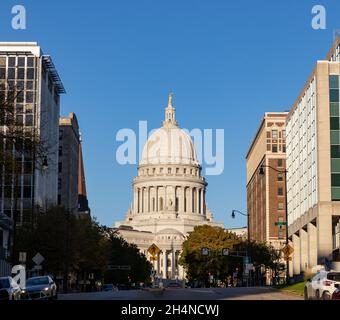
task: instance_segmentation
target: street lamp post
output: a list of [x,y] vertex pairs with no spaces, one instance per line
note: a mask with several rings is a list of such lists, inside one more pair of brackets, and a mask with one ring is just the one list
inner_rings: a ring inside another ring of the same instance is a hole
[[233,210],[232,213],[232,217],[234,220],[236,216],[235,213],[237,213],[243,216],[246,216],[247,218],[247,240],[250,241],[250,237],[249,222],[249,214],[246,214],[242,212],[237,210]]
[[[259,170],[259,174],[261,175],[265,175],[265,171],[264,168],[268,168],[273,170],[279,173],[283,173],[284,174],[285,184],[285,202],[286,230],[286,244],[288,247],[289,243],[288,223],[288,198],[287,179],[287,175],[288,171],[286,170],[279,170],[268,165],[261,165]],[[286,261],[286,283],[289,284],[289,261]]]

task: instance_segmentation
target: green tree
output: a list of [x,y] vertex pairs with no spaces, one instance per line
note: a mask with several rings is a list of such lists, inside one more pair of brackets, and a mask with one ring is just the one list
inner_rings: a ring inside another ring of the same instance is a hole
[[105,282],[109,283],[120,284],[126,284],[142,282],[149,282],[151,273],[152,267],[150,263],[147,259],[144,254],[140,253],[140,252],[136,245],[127,243],[123,238],[116,234],[109,234],[109,247],[108,256],[109,264],[115,266],[122,265],[126,266],[130,266],[131,270],[108,270],[105,274]]
[[[207,285],[209,282],[209,274],[224,281],[226,280],[227,275],[232,273],[234,269],[240,262],[240,258],[222,256],[223,249],[233,250],[234,246],[240,243],[241,240],[233,233],[227,232],[222,228],[205,225],[201,226],[195,227],[194,231],[190,233],[187,239],[183,244],[183,250],[180,259],[180,264],[186,269],[188,280],[192,282],[197,281]],[[210,253],[209,256],[202,256],[202,248],[208,248]]]
[[[246,241],[231,233],[221,228],[206,225],[197,227],[189,235],[187,239],[183,244],[183,251],[180,259],[180,263],[186,270],[189,282],[196,282],[207,285],[209,284],[209,275],[213,275],[214,279],[218,279],[226,283],[227,276],[231,276],[237,269],[240,278],[243,273],[243,257],[248,256],[255,267],[255,272],[254,277],[256,280],[256,284],[262,284],[261,280],[263,276],[261,273],[262,268],[274,270],[276,274],[282,266],[280,259],[280,252],[269,245],[253,241]],[[222,249],[229,249],[232,254],[228,256],[222,256]],[[209,256],[202,255],[202,248],[208,248],[210,253]],[[239,252],[239,258],[235,255]]]

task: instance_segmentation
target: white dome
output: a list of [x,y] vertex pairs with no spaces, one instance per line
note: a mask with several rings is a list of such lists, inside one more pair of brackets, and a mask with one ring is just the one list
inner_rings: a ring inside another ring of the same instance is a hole
[[163,126],[163,127],[155,131],[149,138],[143,150],[142,157],[140,164],[141,165],[175,164],[192,165],[197,165],[199,164],[194,144],[190,136],[183,130],[175,126]]

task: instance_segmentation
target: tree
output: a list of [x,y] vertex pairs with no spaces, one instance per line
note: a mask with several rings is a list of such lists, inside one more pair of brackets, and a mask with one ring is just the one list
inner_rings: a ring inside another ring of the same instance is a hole
[[[201,226],[195,227],[194,231],[190,233],[187,239],[183,244],[183,250],[180,259],[180,263],[186,270],[188,278],[190,282],[199,282],[207,285],[209,282],[209,275],[213,275],[215,279],[218,278],[223,281],[226,281],[227,275],[231,274],[240,261],[240,258],[222,256],[223,249],[233,250],[234,246],[242,241],[233,233],[228,232],[221,228],[206,225]],[[202,248],[209,248],[209,256],[202,256]]]
[[[88,281],[90,273],[94,275],[94,280],[105,281],[110,283],[129,283],[129,277],[132,282],[144,282],[148,281],[151,271],[151,265],[143,254],[141,254],[136,246],[128,243],[105,227],[99,225],[97,221],[89,216],[85,216],[79,217],[60,206],[48,208],[47,212],[39,212],[36,216],[36,220],[32,229],[31,225],[24,224],[18,228],[17,247],[19,251],[27,252],[27,268],[32,270],[33,264],[32,259],[38,252],[46,259],[43,263],[43,273],[50,274],[55,277],[63,275],[64,291],[68,291],[69,277],[70,273],[76,277],[78,283],[82,280]],[[131,266],[131,270],[123,271],[108,271],[108,264],[113,265],[127,265]]]
[[[187,239],[183,244],[183,251],[180,259],[180,263],[186,270],[189,282],[197,282],[206,285],[211,285],[209,275],[226,283],[227,277],[233,275],[236,270],[238,273],[238,277],[242,277],[243,273],[243,257],[247,256],[255,267],[255,272],[256,284],[262,284],[262,279],[261,268],[271,269],[277,272],[282,266],[280,259],[280,252],[271,246],[266,244],[253,241],[244,241],[233,233],[227,231],[221,228],[206,225],[197,227],[189,235]],[[229,249],[231,253],[229,256],[222,256],[222,249]],[[209,256],[202,255],[202,248],[209,248]]]
[[105,274],[105,281],[108,283],[122,284],[126,284],[142,282],[149,282],[152,268],[152,266],[145,256],[145,255],[140,252],[136,245],[127,243],[125,240],[115,233],[113,235],[112,232],[109,236],[109,249],[108,254],[109,264],[115,266],[121,265],[128,266],[132,269],[128,270],[108,270]]

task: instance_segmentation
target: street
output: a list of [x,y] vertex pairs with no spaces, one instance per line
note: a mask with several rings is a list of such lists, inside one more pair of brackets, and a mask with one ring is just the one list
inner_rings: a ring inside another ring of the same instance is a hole
[[264,287],[245,288],[241,287],[239,288],[212,288],[190,289],[167,289],[163,292],[155,291],[152,292],[143,290],[132,290],[108,292],[77,293],[67,294],[59,294],[59,300],[301,300],[304,298],[294,295],[285,293],[272,288]]

